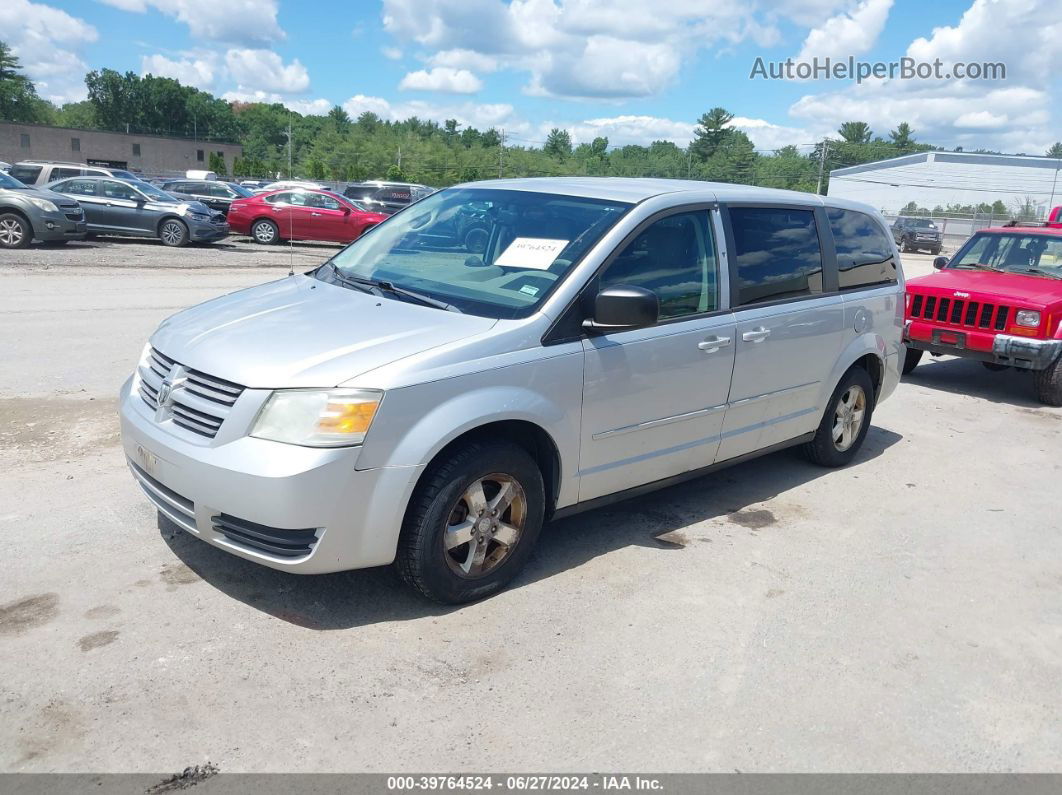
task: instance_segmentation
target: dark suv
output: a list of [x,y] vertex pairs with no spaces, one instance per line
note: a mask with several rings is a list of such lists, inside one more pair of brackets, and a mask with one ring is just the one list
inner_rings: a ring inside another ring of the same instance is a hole
[[213,180],[200,180],[178,179],[164,182],[161,186],[163,190],[179,197],[187,197],[205,204],[212,209],[223,213],[227,213],[232,202],[241,198],[248,198],[255,195],[252,191],[236,183]]
[[419,184],[395,182],[369,181],[350,185],[344,189],[343,195],[362,204],[369,210],[390,215],[423,198],[434,193],[436,189]]
[[942,246],[942,235],[940,229],[929,218],[920,218],[898,217],[891,227],[894,239],[903,252],[916,251],[921,249],[928,250],[931,254],[936,255],[940,253]]

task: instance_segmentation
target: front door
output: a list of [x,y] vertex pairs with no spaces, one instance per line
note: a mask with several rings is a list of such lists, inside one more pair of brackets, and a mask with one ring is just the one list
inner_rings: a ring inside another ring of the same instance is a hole
[[349,222],[350,216],[349,212],[344,212],[344,207],[339,201],[332,197],[324,194],[308,194],[310,206],[310,225],[308,232],[313,239],[345,243],[349,243],[357,236],[356,231]]
[[78,201],[84,211],[87,230],[91,232],[103,229],[106,216],[105,199],[97,195],[98,182],[94,179],[72,178],[56,186],[55,191],[70,196]]
[[158,214],[145,209],[146,202],[141,194],[128,184],[115,180],[100,180],[99,191],[103,200],[104,225],[111,229],[132,234],[154,234]]
[[733,245],[732,295],[736,324],[736,356],[728,408],[718,458],[723,460],[782,443],[817,428],[823,408],[817,404],[823,385],[839,355],[843,339],[844,305],[835,285],[823,284],[823,259],[815,210],[801,207],[729,207]]
[[657,220],[635,234],[600,277],[598,289],[621,284],[645,287],[659,295],[661,320],[652,327],[593,336],[584,340],[584,387],[580,465],[580,500],[588,500],[712,464],[716,454],[734,360],[734,318],[721,306],[719,272],[710,211],[706,208],[673,213]]

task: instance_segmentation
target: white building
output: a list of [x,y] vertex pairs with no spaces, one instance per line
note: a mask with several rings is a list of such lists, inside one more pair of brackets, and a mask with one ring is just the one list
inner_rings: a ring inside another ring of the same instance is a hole
[[1062,160],[1043,157],[980,154],[957,152],[925,152],[830,171],[828,195],[861,201],[871,205],[888,215],[893,215],[910,202],[931,210],[936,206],[992,204],[998,199],[1010,210],[1030,199],[1039,209],[1042,218],[1051,207],[1062,204],[1062,179],[1058,179]]

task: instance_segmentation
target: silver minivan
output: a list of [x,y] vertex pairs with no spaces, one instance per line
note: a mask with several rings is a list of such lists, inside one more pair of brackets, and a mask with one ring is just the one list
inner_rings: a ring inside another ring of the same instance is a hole
[[[881,216],[865,204],[801,193],[681,180],[593,178],[543,178],[477,182],[439,191],[393,216],[315,269],[203,303],[166,319],[154,334],[121,392],[122,438],[131,472],[164,519],[232,554],[285,572],[322,573],[393,563],[407,583],[434,600],[456,603],[483,597],[502,588],[526,563],[544,522],[706,473],[766,452],[797,445],[816,463],[834,468],[851,462],[865,438],[875,406],[895,390],[902,358],[903,280],[895,245]],[[439,233],[469,212],[484,220],[488,242],[468,251]]]

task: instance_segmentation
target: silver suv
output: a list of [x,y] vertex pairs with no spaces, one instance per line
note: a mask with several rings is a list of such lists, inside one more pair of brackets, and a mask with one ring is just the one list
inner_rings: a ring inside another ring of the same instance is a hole
[[70,240],[83,240],[86,236],[86,221],[81,207],[77,201],[51,191],[29,187],[0,171],[0,248],[22,248],[28,246],[33,239],[37,239],[48,245],[61,245]]
[[[232,554],[287,572],[320,573],[394,563],[406,582],[431,599],[455,603],[483,597],[502,588],[525,564],[545,521],[700,475],[765,452],[798,445],[813,462],[832,467],[850,463],[865,438],[875,406],[894,391],[902,359],[903,281],[896,250],[881,216],[867,205],[806,194],[709,183],[647,179],[550,178],[489,181],[448,188],[383,222],[318,268],[193,307],[167,319],[152,336],[120,397],[123,445],[133,475],[165,520]],[[486,219],[487,243],[473,251],[417,243],[472,207]]]
[[11,175],[25,184],[32,186],[41,186],[57,180],[80,176],[102,176],[123,179],[139,179],[139,177],[126,169],[88,165],[84,163],[64,161],[28,160],[14,164],[9,171]]

